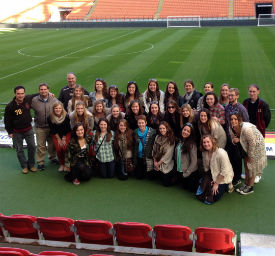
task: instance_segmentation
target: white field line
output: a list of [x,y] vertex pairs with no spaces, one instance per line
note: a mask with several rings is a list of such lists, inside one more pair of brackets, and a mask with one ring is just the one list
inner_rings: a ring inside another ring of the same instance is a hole
[[[153,49],[154,47],[154,45],[150,43],[145,43],[151,46],[143,50],[129,52],[118,54],[101,55],[94,55],[84,56],[87,57],[91,58],[108,57],[117,56],[128,55],[138,53],[142,53]],[[45,56],[37,56],[28,54],[23,52],[23,49],[26,49],[24,48],[22,48],[17,51],[18,53],[19,54],[23,56],[38,58],[47,57]],[[66,56],[66,58],[81,58],[79,57],[72,57]]]
[[50,63],[68,56],[72,55],[76,53],[81,52],[99,45],[104,44],[104,43],[113,41],[126,36],[137,32],[139,30],[135,30],[133,31],[132,31],[123,35],[107,40],[106,40],[103,42],[98,43],[91,46],[86,47],[69,53],[62,56],[57,57],[55,58],[41,63],[30,67],[14,73],[12,73],[8,75],[1,77],[0,76],[0,80],[16,75],[32,69],[42,66],[42,65]]

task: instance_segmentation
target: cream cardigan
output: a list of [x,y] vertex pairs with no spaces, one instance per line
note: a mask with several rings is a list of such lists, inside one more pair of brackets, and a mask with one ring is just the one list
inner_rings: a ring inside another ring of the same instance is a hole
[[224,184],[228,184],[232,183],[233,178],[234,174],[232,166],[229,160],[228,154],[227,153],[224,149],[220,148],[217,149],[217,150],[213,152],[210,162],[209,163],[208,151],[203,151],[202,154],[203,160],[203,164],[205,172],[209,171],[210,168],[212,176],[214,182],[216,182],[217,178],[219,174],[223,176],[223,180],[219,183]]

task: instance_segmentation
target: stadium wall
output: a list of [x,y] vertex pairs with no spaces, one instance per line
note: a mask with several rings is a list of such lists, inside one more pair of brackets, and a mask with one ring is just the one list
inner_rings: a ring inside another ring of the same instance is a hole
[[[167,27],[167,21],[125,21],[121,22],[117,21],[99,21],[97,22],[56,22],[34,23],[29,23],[11,24],[1,23],[0,28],[111,28],[132,27]],[[252,19],[238,19],[234,20],[201,20],[201,27],[214,26],[257,26],[257,19],[250,20]]]

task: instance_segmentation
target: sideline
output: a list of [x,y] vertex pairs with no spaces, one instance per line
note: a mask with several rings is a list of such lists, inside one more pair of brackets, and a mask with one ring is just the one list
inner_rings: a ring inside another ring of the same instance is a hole
[[55,61],[61,59],[79,52],[81,52],[94,47],[105,43],[108,42],[114,41],[118,39],[129,35],[137,32],[139,30],[135,30],[130,32],[114,38],[107,40],[106,40],[103,42],[98,43],[91,46],[86,47],[69,53],[62,56],[57,57],[55,58],[41,63],[30,67],[14,73],[12,73],[8,75],[1,77],[0,76],[0,80],[2,80],[9,77],[19,74],[32,69],[42,66],[42,65],[50,63]]

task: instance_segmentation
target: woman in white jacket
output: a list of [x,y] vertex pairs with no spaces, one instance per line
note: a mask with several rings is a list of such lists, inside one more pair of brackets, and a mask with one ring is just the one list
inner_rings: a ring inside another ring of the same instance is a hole
[[256,127],[256,126],[248,122],[242,122],[242,117],[240,113],[232,113],[230,116],[230,133],[232,140],[232,142],[238,146],[242,153],[242,157],[244,158],[245,176],[245,183],[239,188],[236,191],[244,195],[250,194],[254,192],[253,187],[256,175],[261,177],[263,170],[267,164],[267,160],[264,139],[260,131]]
[[204,135],[201,140],[201,146],[203,162],[204,172],[205,170],[204,176],[196,194],[198,199],[202,201],[207,204],[211,204],[216,201],[219,200],[226,191],[232,192],[233,190],[232,180],[234,175],[232,166],[229,160],[227,153],[224,149],[218,147],[215,137],[214,139],[211,135]]

